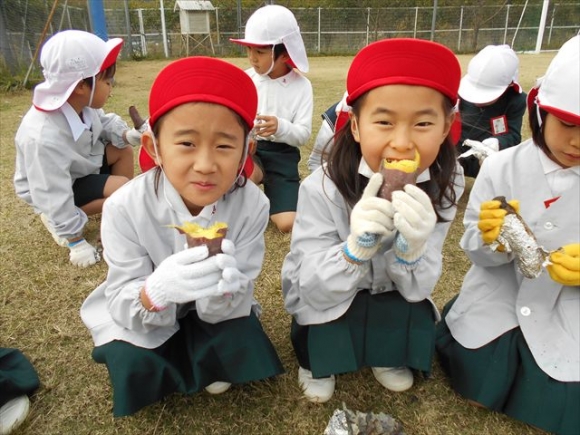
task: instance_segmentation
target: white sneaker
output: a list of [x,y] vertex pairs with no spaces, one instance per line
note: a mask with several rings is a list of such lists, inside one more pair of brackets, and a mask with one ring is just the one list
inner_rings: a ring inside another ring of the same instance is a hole
[[205,387],[205,390],[209,393],[214,395],[221,394],[228,390],[231,386],[231,383],[219,381],[217,381]]
[[40,216],[42,222],[53,238],[56,243],[60,246],[63,247],[67,247],[68,245],[68,240],[64,238],[59,237],[56,233],[54,229],[49,222],[48,219],[44,213],[41,213]]
[[25,395],[16,398],[9,401],[0,408],[0,435],[7,435],[17,428],[25,419],[29,412],[29,397]]
[[412,387],[414,381],[412,371],[406,367],[372,367],[372,371],[374,376],[380,384],[389,390],[396,392],[401,392],[407,390]]
[[298,377],[299,386],[302,388],[304,396],[311,402],[316,403],[325,403],[331,398],[334,392],[336,380],[334,375],[324,378],[313,378],[312,372],[299,366]]

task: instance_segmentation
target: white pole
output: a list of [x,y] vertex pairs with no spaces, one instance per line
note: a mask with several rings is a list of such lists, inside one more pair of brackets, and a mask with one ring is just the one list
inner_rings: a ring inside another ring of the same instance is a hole
[[544,0],[543,3],[542,11],[540,21],[538,32],[537,40],[536,44],[535,53],[539,53],[541,50],[542,43],[545,27],[547,16],[549,5],[549,0]]
[[417,33],[418,15],[418,8],[416,5],[415,10],[414,25],[413,34],[413,38],[415,38],[417,37]]
[[367,8],[367,13],[366,32],[366,45],[370,44],[369,43],[369,39],[370,21],[370,8]]
[[318,25],[317,29],[318,51],[319,54],[321,51],[321,9],[319,6],[318,11]]
[[143,17],[143,9],[139,8],[141,9],[137,9],[138,15],[139,24],[139,28],[141,43],[141,50],[142,56],[147,56],[147,46],[145,32]]
[[162,32],[163,42],[165,57],[168,58],[169,56],[169,52],[167,42],[167,37],[166,26],[164,10],[164,0],[160,0],[160,12],[162,28]]
[[458,43],[457,50],[460,51],[461,49],[462,36],[463,26],[463,19],[464,7],[462,4],[460,11],[460,18],[458,39]]
[[506,13],[504,31],[503,44],[506,45],[508,27],[509,25],[509,14],[511,5],[509,4],[508,4],[506,9]]

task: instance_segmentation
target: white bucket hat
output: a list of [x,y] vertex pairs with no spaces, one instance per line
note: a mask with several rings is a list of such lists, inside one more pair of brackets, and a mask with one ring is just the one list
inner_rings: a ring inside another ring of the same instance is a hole
[[110,66],[115,62],[123,44],[123,40],[119,38],[113,38],[106,42],[94,34],[78,30],[65,30],[54,35],[46,42],[42,48],[40,60],[45,80],[34,88],[33,99],[33,105],[37,108],[44,111],[51,111],[60,108],[68,99],[77,84],[83,79],[93,77]]
[[580,124],[580,34],[565,42],[551,62],[544,77],[539,79],[538,83],[530,93],[532,99],[535,95],[537,90],[536,102],[539,107],[559,118],[574,124]]
[[519,60],[515,52],[507,45],[488,45],[473,57],[469,63],[467,74],[462,78],[458,92],[461,98],[469,102],[476,104],[485,104],[493,101],[500,97],[512,83],[517,91],[521,93],[521,87],[518,82],[519,64]]
[[230,39],[230,41],[243,45],[250,46],[262,46],[284,44],[290,58],[296,68],[303,72],[308,72],[309,66],[305,47],[296,18],[290,10],[280,5],[268,5],[258,9],[251,15],[246,24],[245,31],[245,37],[242,39]]

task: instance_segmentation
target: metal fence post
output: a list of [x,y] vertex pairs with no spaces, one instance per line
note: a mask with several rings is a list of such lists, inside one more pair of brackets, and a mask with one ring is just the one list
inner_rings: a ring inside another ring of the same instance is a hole
[[538,32],[538,33],[535,50],[536,53],[539,53],[541,50],[542,43],[545,26],[549,4],[549,0],[544,0],[543,3]]
[[550,25],[548,39],[548,44],[550,44],[551,43],[551,39],[554,21],[555,14],[556,10],[557,4],[555,4],[552,10],[552,16],[550,21]]
[[215,12],[216,28],[216,33],[217,45],[220,45],[220,37],[219,18],[219,8],[215,8]]
[[160,15],[162,28],[162,32],[163,44],[165,56],[167,59],[169,56],[169,51],[167,41],[167,36],[166,25],[164,7],[164,1],[160,0]]
[[460,19],[458,33],[458,40],[457,51],[460,51],[461,49],[462,36],[463,22],[464,6],[461,6],[460,11]]
[[142,56],[147,56],[147,46],[144,27],[143,14],[143,9],[137,9],[138,15],[139,24],[139,28],[141,44],[141,50]]
[[434,0],[433,11],[432,19],[431,34],[431,41],[434,41],[435,39],[435,29],[436,21],[437,9],[438,1],[436,0]]
[[371,8],[367,8],[367,12],[366,29],[366,45],[370,44],[369,43],[369,39],[370,23],[370,12]]
[[317,40],[318,52],[320,55],[321,51],[321,9],[319,6],[318,11],[318,19],[317,36]]
[[506,44],[507,36],[509,21],[509,15],[511,4],[508,4],[506,10],[505,24],[504,31],[503,44]]

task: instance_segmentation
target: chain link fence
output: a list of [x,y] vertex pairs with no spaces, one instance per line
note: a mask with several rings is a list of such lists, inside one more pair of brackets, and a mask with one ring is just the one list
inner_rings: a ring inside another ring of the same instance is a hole
[[[415,7],[410,0],[408,7],[362,8],[291,8],[299,23],[309,55],[353,55],[361,48],[369,43],[383,38],[408,37],[434,40],[446,45],[457,53],[474,53],[489,44],[509,44],[517,51],[530,51],[536,49],[543,0],[532,0],[523,5],[502,4],[481,6],[480,1],[466,1],[462,6],[437,7]],[[244,51],[228,39],[244,35],[240,23],[245,23],[255,9],[221,8],[206,12],[210,27],[208,33],[183,34],[180,23],[179,9],[167,8],[129,9],[123,1],[108,1],[105,10],[108,37],[122,37],[125,41],[122,58],[181,57],[187,55],[239,56]],[[31,66],[43,41],[60,30],[71,29],[91,30],[89,11],[83,1],[71,4],[67,1],[56,2],[44,0],[1,0],[0,5],[0,65],[13,73]],[[541,50],[557,50],[564,42],[579,31],[580,9],[577,2],[550,4]]]

